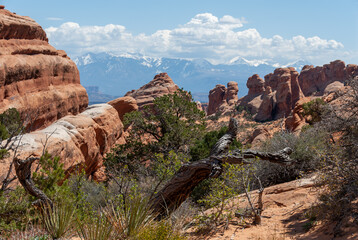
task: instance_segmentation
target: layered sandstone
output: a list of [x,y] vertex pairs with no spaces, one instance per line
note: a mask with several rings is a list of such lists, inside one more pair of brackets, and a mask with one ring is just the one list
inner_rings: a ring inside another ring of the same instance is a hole
[[154,99],[161,96],[173,93],[179,89],[179,88],[168,75],[167,73],[160,73],[154,77],[154,79],[140,88],[126,93],[125,96],[129,96],[134,98],[137,102],[137,104],[139,108],[143,108],[144,106],[148,106],[153,104]]
[[83,111],[88,105],[88,99],[86,91],[80,84],[79,72],[74,62],[68,57],[64,51],[58,51],[47,42],[46,32],[35,21],[28,17],[23,17],[10,12],[4,9],[0,9],[0,113],[11,107],[17,108],[28,125],[33,130],[45,127],[64,116],[77,114]]
[[[31,155],[36,156],[41,156],[45,148],[53,156],[59,156],[65,168],[69,173],[74,170],[84,168],[87,174],[95,180],[104,180],[103,158],[117,142],[123,142],[123,125],[120,118],[127,112],[137,109],[134,98],[124,97],[115,100],[106,104],[98,104],[89,106],[85,111],[75,116],[66,116],[55,122],[46,128],[23,135],[20,139],[20,144],[17,153],[19,158],[25,158]],[[0,164],[0,178],[8,170],[10,158]]]
[[209,101],[207,111],[207,115],[210,115],[215,113],[218,112],[222,113],[233,107],[237,103],[238,99],[238,85],[236,82],[232,81],[227,84],[227,88],[223,85],[219,84],[215,86],[216,87],[209,91]]

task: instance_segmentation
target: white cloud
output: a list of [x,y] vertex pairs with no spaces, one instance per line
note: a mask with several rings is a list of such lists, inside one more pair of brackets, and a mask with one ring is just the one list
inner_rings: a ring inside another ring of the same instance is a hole
[[285,62],[297,59],[306,59],[312,62],[326,62],[345,55],[343,44],[334,40],[322,39],[318,36],[306,37],[299,35],[287,40],[278,34],[268,38],[263,37],[255,28],[241,29],[247,21],[227,15],[219,18],[209,13],[202,13],[195,16],[188,22],[173,29],[159,30],[150,35],[144,34],[132,35],[124,26],[111,24],[103,26],[81,26],[77,23],[67,22],[58,27],[51,27],[46,29],[50,42],[58,48],[66,50],[70,55],[74,56],[89,52],[100,52],[104,51],[119,54],[130,52],[143,54],[154,57],[205,58],[214,63],[222,63],[230,61],[234,57],[241,56],[250,59],[266,59],[270,58],[280,62]]
[[62,18],[54,17],[48,17],[45,19],[52,21],[62,21],[63,19]]

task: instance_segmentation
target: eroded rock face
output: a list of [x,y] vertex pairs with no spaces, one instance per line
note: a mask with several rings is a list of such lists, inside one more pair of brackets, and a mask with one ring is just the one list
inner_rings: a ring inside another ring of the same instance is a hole
[[274,72],[265,76],[265,80],[263,80],[256,74],[249,78],[247,84],[249,91],[248,95],[239,100],[239,104],[253,115],[254,119],[258,121],[264,121],[276,119],[286,116],[290,114],[295,104],[303,95],[298,82],[298,72],[293,68],[277,68]]
[[358,74],[358,65],[350,64],[346,66],[344,62],[340,60],[337,60],[322,66],[313,67],[312,65],[306,65],[302,70],[299,77],[299,83],[304,95],[307,96],[315,95],[316,96],[322,96],[338,90],[340,88],[344,86],[344,82],[352,76]]
[[35,21],[28,17],[23,17],[10,12],[4,9],[0,9],[0,113],[11,107],[17,108],[24,118],[28,119],[32,130],[39,129],[49,125],[56,120],[70,114],[74,115],[83,111],[88,106],[88,99],[86,91],[80,84],[79,72],[74,62],[68,58],[64,51],[58,51],[47,42],[46,32]]
[[238,91],[239,91],[237,82],[232,81],[227,84],[227,88],[223,85],[219,84],[215,86],[216,87],[209,91],[209,101],[207,111],[207,115],[209,115],[213,114],[217,112],[221,112],[222,113],[233,107],[237,102],[238,100]]
[[306,97],[301,99],[296,103],[291,115],[285,120],[285,129],[286,129],[292,132],[298,132],[301,130],[303,126],[307,125],[307,123],[306,119],[303,115],[303,104],[304,104],[312,100],[312,98],[310,97]]
[[[64,165],[64,167],[69,173],[79,168],[84,168],[87,174],[93,177],[94,180],[100,181],[105,179],[103,164],[103,157],[116,143],[122,140],[123,136],[123,125],[120,118],[128,111],[137,109],[132,100],[134,99],[127,97],[114,100],[115,104],[98,104],[89,106],[85,111],[75,116],[66,116],[55,122],[46,128],[23,135],[21,139],[20,146],[17,151],[20,159],[25,158],[31,155],[37,156],[41,156],[47,138],[48,138],[46,149],[53,156],[59,156]],[[8,167],[10,158],[1,163],[0,168],[0,177],[4,174]]]
[[154,77],[154,79],[137,90],[133,90],[129,92],[126,93],[125,96],[129,96],[134,98],[137,102],[138,107],[141,108],[148,105],[152,105],[153,102],[155,98],[159,97],[164,95],[171,94],[178,90],[179,88],[168,75],[167,73],[160,73]]

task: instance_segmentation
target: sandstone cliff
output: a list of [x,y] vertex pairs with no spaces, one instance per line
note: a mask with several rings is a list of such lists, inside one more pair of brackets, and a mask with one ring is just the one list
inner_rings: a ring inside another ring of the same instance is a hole
[[86,91],[80,84],[79,72],[74,62],[68,57],[64,51],[57,50],[49,44],[45,32],[35,21],[28,17],[19,16],[4,9],[0,9],[0,113],[11,107],[17,108],[21,113],[24,119],[28,120],[28,128],[31,124],[32,131],[47,126],[56,120],[70,114],[74,115],[83,111],[88,106],[88,99]]
[[161,73],[157,75],[156,75],[153,80],[143,86],[137,90],[133,90],[129,92],[126,93],[125,96],[130,96],[134,98],[137,102],[139,108],[144,108],[142,107],[150,105],[152,104],[154,99],[161,96],[168,94],[174,93],[175,91],[179,89],[178,87],[168,75],[167,73]]

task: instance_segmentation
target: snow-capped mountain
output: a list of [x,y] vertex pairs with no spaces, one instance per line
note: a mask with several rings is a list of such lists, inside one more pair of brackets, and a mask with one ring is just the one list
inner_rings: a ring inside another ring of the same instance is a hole
[[[149,82],[157,73],[166,72],[178,86],[192,92],[195,100],[206,102],[208,92],[217,84],[226,84],[230,81],[236,81],[239,85],[239,96],[243,96],[247,94],[246,82],[248,78],[254,74],[259,74],[262,78],[280,65],[269,60],[250,60],[240,57],[234,58],[227,64],[214,65],[204,59],[186,60],[188,59],[155,58],[131,54],[114,55],[107,53],[101,53],[97,54],[89,53],[74,59],[80,72],[81,80],[81,84],[85,86],[99,86],[100,92],[115,96],[120,96],[133,89],[136,89]],[[301,60],[292,64],[289,66],[298,67],[299,71],[307,62]]]

